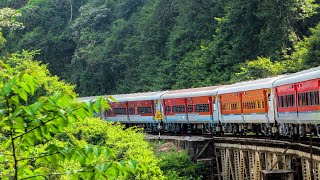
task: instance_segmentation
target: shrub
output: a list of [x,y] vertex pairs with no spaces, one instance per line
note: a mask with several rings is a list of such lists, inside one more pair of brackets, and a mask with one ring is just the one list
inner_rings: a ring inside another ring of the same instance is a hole
[[79,145],[88,144],[104,146],[111,147],[115,154],[117,159],[121,159],[136,160],[139,164],[136,171],[135,176],[130,177],[130,179],[165,179],[158,165],[159,161],[155,156],[152,148],[147,141],[144,140],[144,134],[138,131],[142,130],[134,127],[125,129],[124,126],[118,123],[109,123],[103,120],[96,118],[88,118],[83,122],[79,122],[74,124],[63,133],[58,136],[57,139]]

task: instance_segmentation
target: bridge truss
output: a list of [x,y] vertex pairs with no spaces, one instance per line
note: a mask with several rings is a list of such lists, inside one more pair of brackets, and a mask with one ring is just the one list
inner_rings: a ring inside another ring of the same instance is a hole
[[216,165],[216,174],[219,180],[262,180],[263,178],[262,173],[264,169],[266,173],[270,171],[287,173],[292,172],[292,178],[302,180],[311,180],[320,178],[320,156],[318,155],[319,147],[317,147],[299,143],[269,140],[250,139],[238,138],[214,138],[214,153]]

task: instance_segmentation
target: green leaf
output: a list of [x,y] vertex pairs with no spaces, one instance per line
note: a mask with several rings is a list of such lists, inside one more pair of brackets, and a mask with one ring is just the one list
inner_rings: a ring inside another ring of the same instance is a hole
[[134,171],[136,169],[137,165],[137,161],[135,160],[132,160],[128,161],[128,166],[130,169],[130,170]]
[[24,110],[28,115],[33,116],[34,114],[32,110],[29,106],[24,106],[23,108]]
[[28,142],[30,146],[34,146],[36,138],[34,134],[32,133],[28,133],[30,134],[27,134],[26,138],[25,138],[27,142]]
[[13,73],[13,69],[9,66],[11,65],[6,64],[2,61],[0,61],[0,65],[8,70],[8,71],[11,75]]
[[119,102],[112,96],[108,96],[105,98],[109,99],[114,102]]
[[47,125],[44,125],[40,127],[42,136],[43,137],[48,140],[52,139],[52,138],[48,130]]
[[36,85],[33,77],[27,74],[25,74],[24,78],[26,79],[27,83],[28,86],[32,95],[34,95],[35,89],[36,89]]
[[13,119],[20,115],[23,111],[23,109],[19,107],[19,108],[16,109],[13,113],[11,117]]
[[111,155],[112,151],[110,150],[112,149],[106,148],[103,149],[103,155],[106,156],[104,157],[108,159]]
[[26,91],[22,90],[19,92],[19,94],[20,98],[24,100],[26,103],[28,99],[28,95]]
[[58,152],[58,148],[57,145],[53,144],[50,144],[45,150],[49,152],[47,153],[53,154],[51,153]]
[[85,154],[89,154],[93,152],[93,146],[92,145],[88,145],[87,147],[86,145],[84,149],[85,153]]
[[28,93],[31,93],[31,89],[30,88],[25,82],[22,82],[18,85],[20,85],[22,89]]
[[0,95],[0,96],[4,96],[8,95],[12,88],[15,84],[17,80],[17,76],[14,76],[2,89]]
[[16,105],[14,106],[19,106],[20,102],[19,97],[17,96],[12,96],[11,99],[9,100],[9,104],[11,101],[10,100],[12,100],[12,104]]
[[11,145],[11,141],[10,140],[6,140],[3,146],[3,149],[8,149]]
[[95,146],[94,148],[93,146],[93,151],[96,157],[99,157],[101,153],[101,149],[100,148]]
[[119,175],[119,169],[118,169],[116,164],[113,163],[111,166],[111,168],[110,166],[106,172],[107,175],[113,177],[118,177]]
[[35,136],[38,140],[41,140],[42,138],[42,133],[40,128],[38,128],[34,130]]

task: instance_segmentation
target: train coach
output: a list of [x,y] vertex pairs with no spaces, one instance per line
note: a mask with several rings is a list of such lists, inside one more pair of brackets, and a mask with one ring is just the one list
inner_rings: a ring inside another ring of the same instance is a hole
[[[308,133],[313,132],[319,135],[320,119],[320,106],[319,102],[320,80],[320,67],[317,67],[297,73],[268,78],[236,83],[235,84],[186,89],[167,91],[151,92],[130,94],[116,95],[113,96],[118,102],[111,102],[111,109],[105,112],[102,116],[108,121],[120,122],[129,126],[134,125],[142,127],[150,131],[156,131],[158,122],[155,117],[156,113],[161,113],[162,117],[162,130],[177,133],[225,133],[243,134],[249,132],[254,132],[258,134],[291,136],[296,135],[304,136]],[[81,101],[94,99],[94,97],[82,98]]]

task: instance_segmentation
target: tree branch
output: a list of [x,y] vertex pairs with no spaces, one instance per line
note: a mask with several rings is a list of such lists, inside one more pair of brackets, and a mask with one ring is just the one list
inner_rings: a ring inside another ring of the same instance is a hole
[[30,158],[23,158],[16,160],[19,161],[28,160],[33,159],[37,159],[49,156],[61,153],[59,152],[54,152],[56,153],[48,154],[43,155]]
[[29,133],[42,126],[49,122],[50,122],[60,117],[56,117],[54,118],[49,120],[40,125],[33,128],[29,130],[24,133],[17,136],[13,137],[14,140]]
[[[41,174],[30,176],[29,177],[21,178],[21,180],[26,179],[28,179],[41,176],[44,177],[54,175],[64,175],[69,174],[65,172],[63,173],[55,173]],[[78,172],[76,173],[81,172],[93,172],[89,170],[80,170],[75,172]]]
[[[24,133],[14,137],[13,139],[16,139],[27,134],[36,129],[46,124],[47,123],[52,121],[58,118],[60,118],[58,117],[60,116],[56,117],[45,122],[44,122],[40,125],[33,128],[29,130]],[[78,110],[79,109],[81,108],[77,108],[73,110],[72,111],[70,114]]]
[[72,0],[69,0],[70,4],[70,22],[72,22],[73,16],[73,7]]
[[17,160],[15,147],[14,138],[12,137],[13,135],[13,130],[11,127],[10,137],[11,135],[11,142],[13,154],[14,162],[14,166],[15,172],[14,172],[15,174],[14,179],[17,180],[18,174],[18,162]]
[[1,155],[12,156],[13,156],[13,154],[1,153],[0,152]]
[[[12,150],[12,155],[14,159],[14,179],[17,180],[18,178],[18,163],[16,155],[16,152],[14,140],[13,136],[14,132],[13,127],[13,123],[11,119],[10,124],[10,135]],[[7,113],[8,119],[10,116],[10,106],[7,94],[5,97],[6,99],[6,104],[8,109]]]

